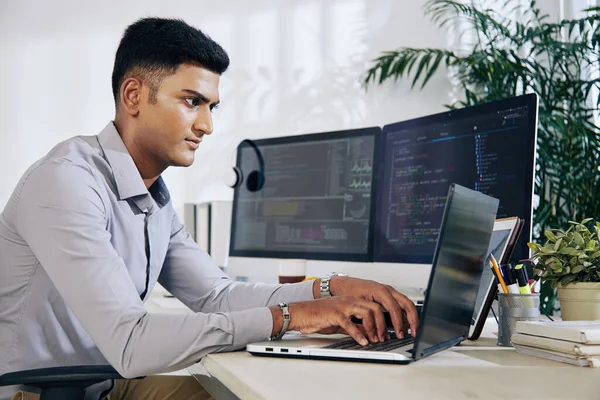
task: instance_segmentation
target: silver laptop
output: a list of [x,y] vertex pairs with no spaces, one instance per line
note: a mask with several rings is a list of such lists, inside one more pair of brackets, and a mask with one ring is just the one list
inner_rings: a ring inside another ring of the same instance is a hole
[[416,337],[409,336],[402,339],[393,337],[388,341],[362,346],[347,336],[337,337],[319,335],[319,337],[288,334],[280,341],[268,341],[247,345],[247,351],[256,356],[289,357],[330,360],[359,361],[407,364],[449,348],[463,341],[468,335],[480,281],[497,212],[499,201],[493,197],[453,184],[450,188],[447,198],[432,265],[426,296],[420,315],[419,326]]

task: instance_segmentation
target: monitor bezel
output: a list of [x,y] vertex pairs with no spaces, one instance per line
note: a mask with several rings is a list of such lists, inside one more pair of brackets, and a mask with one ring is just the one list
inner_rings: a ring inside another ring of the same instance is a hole
[[[373,262],[373,236],[375,212],[374,208],[375,204],[374,195],[378,173],[377,168],[377,155],[376,151],[378,139],[381,134],[381,127],[373,127],[323,132],[280,137],[275,137],[252,140],[260,150],[261,146],[317,142],[330,140],[349,139],[364,136],[374,136],[374,146],[372,180],[370,195],[370,210],[366,253],[356,253],[338,252],[334,253],[311,251],[280,251],[235,249],[236,217],[239,198],[239,188],[234,189],[232,211],[229,252],[229,257],[267,258],[290,259],[299,259],[333,261]],[[251,146],[242,141],[237,147],[236,166],[240,166],[242,150]]]
[[[533,135],[529,134],[527,141],[528,153],[535,155],[526,161],[526,168],[524,172],[528,174],[526,181],[531,183],[530,194],[526,202],[523,214],[529,216],[524,223],[522,235],[528,235],[526,241],[531,241],[533,225],[533,198],[535,186],[535,172],[538,120],[538,96],[533,93],[471,106],[416,118],[404,121],[388,124],[383,127],[381,134],[377,137],[375,153],[378,161],[376,168],[378,175],[374,181],[376,185],[372,197],[376,197],[383,185],[382,179],[384,159],[383,148],[386,142],[386,135],[390,132],[418,127],[422,123],[430,124],[448,122],[455,118],[466,118],[480,114],[508,108],[527,106],[528,110],[528,125],[533,128]],[[378,204],[371,204],[377,215],[372,219],[373,227],[373,262],[400,263],[431,264],[432,255],[403,255],[399,253],[389,254],[380,254],[380,246],[384,237],[379,229],[383,211],[379,209]],[[512,261],[529,257],[518,254],[519,249],[515,249]]]

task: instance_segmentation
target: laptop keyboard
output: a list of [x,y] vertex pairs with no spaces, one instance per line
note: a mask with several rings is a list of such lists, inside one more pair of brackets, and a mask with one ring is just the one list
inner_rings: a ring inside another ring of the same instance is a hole
[[414,338],[409,335],[402,339],[397,338],[394,334],[391,334],[391,339],[380,343],[371,343],[366,346],[361,345],[351,338],[342,340],[324,347],[328,349],[359,350],[370,351],[389,351],[395,349],[414,343]]

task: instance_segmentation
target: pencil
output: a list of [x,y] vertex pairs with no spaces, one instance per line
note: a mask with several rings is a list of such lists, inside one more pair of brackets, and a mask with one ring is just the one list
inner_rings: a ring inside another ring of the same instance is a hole
[[496,260],[493,254],[490,254],[491,260],[491,265],[495,273],[504,293],[509,293],[509,291],[504,280],[502,276],[502,274]]

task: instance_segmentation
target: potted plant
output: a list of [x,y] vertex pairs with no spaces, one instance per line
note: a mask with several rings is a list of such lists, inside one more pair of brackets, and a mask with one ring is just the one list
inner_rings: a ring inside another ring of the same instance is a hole
[[587,218],[580,222],[569,221],[570,226],[566,231],[558,229],[550,229],[545,231],[546,241],[544,245],[533,243],[527,243],[532,251],[532,259],[536,273],[541,273],[541,279],[557,288],[563,320],[600,320],[600,222],[592,222],[592,231],[587,226],[593,219]]

